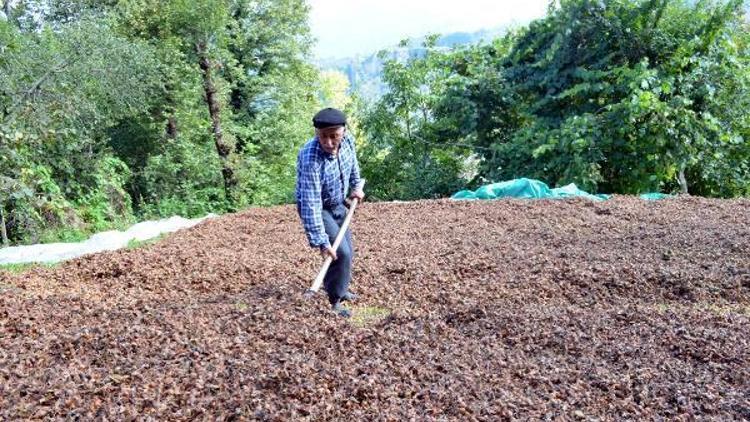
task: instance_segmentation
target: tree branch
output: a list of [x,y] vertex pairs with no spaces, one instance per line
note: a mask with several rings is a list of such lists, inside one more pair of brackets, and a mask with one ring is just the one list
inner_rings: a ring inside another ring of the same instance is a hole
[[51,68],[43,75],[34,82],[28,90],[21,95],[21,98],[16,101],[5,111],[5,115],[3,117],[3,122],[5,123],[10,120],[10,116],[14,114],[34,93],[40,89],[42,85],[53,75],[63,70],[72,63],[72,59],[67,59],[58,64],[58,65]]

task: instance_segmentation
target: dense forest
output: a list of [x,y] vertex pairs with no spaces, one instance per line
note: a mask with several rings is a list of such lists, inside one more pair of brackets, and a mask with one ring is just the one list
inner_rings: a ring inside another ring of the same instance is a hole
[[296,148],[310,133],[308,119],[321,103],[318,73],[308,58],[312,42],[307,24],[308,10],[303,0],[224,1],[148,0],[100,1],[42,0],[5,3],[5,21],[0,21],[0,116],[0,193],[0,204],[8,240],[28,242],[78,238],[89,232],[130,223],[137,219],[176,215],[193,216],[236,210],[254,204],[290,202],[294,183]]
[[486,44],[446,52],[427,40],[427,54],[407,61],[386,60],[383,78],[389,90],[378,102],[357,109],[361,130],[367,141],[362,157],[371,195],[384,199],[410,199],[445,196],[465,186],[520,177],[538,178],[555,187],[573,182],[587,190],[603,193],[634,193],[657,191],[719,197],[750,195],[750,33],[742,2],[688,2],[664,0],[632,1],[572,1],[550,9],[546,17]]
[[370,197],[377,200],[445,197],[462,188],[523,176],[537,178],[554,186],[573,182],[588,190],[605,193],[669,192],[718,197],[750,195],[750,30],[741,1],[625,0],[565,0],[551,6],[545,17],[488,42],[448,49],[437,45],[437,37],[427,37],[420,54],[402,58],[382,54],[385,93],[372,101],[349,91],[345,75],[317,70],[310,52],[314,42],[308,24],[309,9],[304,0],[5,0],[0,15],[0,232],[3,244],[77,240],[99,230],[122,227],[139,220],[177,215],[189,217],[293,201],[296,149],[312,135],[310,117],[322,106],[344,107],[351,118]]

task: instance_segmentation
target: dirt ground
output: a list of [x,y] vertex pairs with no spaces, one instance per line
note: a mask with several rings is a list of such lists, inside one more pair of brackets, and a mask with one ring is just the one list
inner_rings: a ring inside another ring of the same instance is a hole
[[142,248],[98,254],[19,274],[0,271],[0,419],[57,418],[148,419],[370,420],[643,419],[750,419],[750,201],[682,198],[651,202],[618,195],[610,201],[596,203],[585,200],[454,202],[449,200],[402,203],[363,203],[354,219],[355,267],[352,289],[360,297],[350,321],[332,314],[322,294],[309,303],[301,298],[320,266],[320,256],[308,248],[293,206],[256,209],[217,218]]

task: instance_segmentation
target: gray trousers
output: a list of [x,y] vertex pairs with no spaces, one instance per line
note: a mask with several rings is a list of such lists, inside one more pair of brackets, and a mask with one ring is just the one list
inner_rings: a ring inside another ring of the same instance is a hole
[[[341,243],[336,251],[337,259],[332,262],[324,278],[324,287],[328,294],[330,303],[335,304],[341,299],[348,290],[351,280],[352,262],[354,254],[351,231],[348,229]],[[322,213],[323,223],[331,245],[333,244],[348,211],[346,207],[342,204],[331,210],[323,208]]]

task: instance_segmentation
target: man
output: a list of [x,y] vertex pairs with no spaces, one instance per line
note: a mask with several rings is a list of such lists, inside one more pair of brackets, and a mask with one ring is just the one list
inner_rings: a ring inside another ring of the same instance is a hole
[[323,258],[330,256],[333,260],[324,278],[324,286],[334,312],[345,317],[351,317],[351,312],[342,306],[342,302],[354,300],[355,296],[348,290],[351,279],[353,248],[351,232],[348,230],[338,249],[334,251],[332,246],[347,213],[347,209],[345,205],[346,191],[350,191],[349,198],[364,199],[364,192],[359,188],[360,174],[353,137],[348,134],[346,128],[346,116],[339,110],[332,108],[325,108],[317,113],[313,118],[315,137],[311,139],[300,149],[297,162],[297,182],[296,189],[297,209],[303,224],[310,246],[319,250]]

